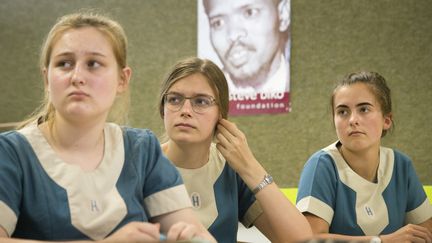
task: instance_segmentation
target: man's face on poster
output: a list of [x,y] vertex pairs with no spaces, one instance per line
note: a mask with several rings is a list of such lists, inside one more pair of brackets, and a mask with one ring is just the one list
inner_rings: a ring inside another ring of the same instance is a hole
[[279,25],[279,18],[277,4],[280,1],[268,0],[203,0],[209,20],[210,26],[210,36],[212,44],[223,65],[225,70],[229,73],[233,81],[246,82],[257,76],[266,76],[276,55],[279,57],[281,51],[279,50],[281,41]]

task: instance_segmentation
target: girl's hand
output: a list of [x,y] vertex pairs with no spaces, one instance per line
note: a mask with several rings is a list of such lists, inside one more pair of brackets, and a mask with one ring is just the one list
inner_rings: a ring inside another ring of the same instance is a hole
[[216,137],[218,141],[217,147],[218,149],[233,169],[240,174],[244,170],[248,168],[252,164],[257,162],[248,145],[247,140],[244,134],[239,130],[235,124],[225,119],[221,119],[217,127],[217,131]]
[[413,224],[408,224],[401,228],[395,232],[387,235],[381,235],[380,238],[381,238],[383,243],[404,242],[411,242],[415,243],[418,242],[422,242],[431,243],[432,241],[432,233],[426,228],[422,226]]
[[154,224],[146,222],[132,222],[127,224],[121,228],[113,234],[102,241],[107,243],[116,242],[158,242],[160,235],[160,224]]
[[200,232],[196,226],[195,225],[184,222],[179,222],[172,225],[167,234],[167,240],[170,241],[186,240],[190,240],[194,238],[200,238]]
[[240,176],[251,189],[255,188],[262,180],[267,173],[261,165],[256,159],[250,149],[245,135],[239,130],[235,124],[225,119],[221,119],[218,124],[216,137],[218,141],[217,148],[225,158],[229,164]]

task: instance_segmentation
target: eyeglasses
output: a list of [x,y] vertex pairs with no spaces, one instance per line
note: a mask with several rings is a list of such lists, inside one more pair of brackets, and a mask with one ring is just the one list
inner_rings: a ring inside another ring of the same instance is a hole
[[169,110],[174,111],[178,111],[182,108],[184,104],[186,99],[189,99],[192,107],[192,110],[197,113],[205,113],[207,109],[216,104],[216,100],[212,97],[207,95],[198,95],[190,97],[187,97],[181,94],[177,93],[166,93],[164,96],[164,103]]

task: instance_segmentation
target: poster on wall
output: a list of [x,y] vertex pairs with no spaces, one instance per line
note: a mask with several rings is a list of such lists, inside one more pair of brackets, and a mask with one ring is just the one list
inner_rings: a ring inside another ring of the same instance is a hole
[[198,57],[210,59],[218,65],[224,72],[228,82],[230,95],[230,115],[248,115],[285,113],[291,110],[290,93],[290,0],[282,0],[278,1],[270,0],[198,0]]

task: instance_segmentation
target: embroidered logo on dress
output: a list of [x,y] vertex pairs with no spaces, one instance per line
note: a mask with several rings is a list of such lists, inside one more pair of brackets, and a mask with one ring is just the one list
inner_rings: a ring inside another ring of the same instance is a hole
[[91,207],[91,211],[97,213],[100,211],[98,207],[97,201],[96,200],[92,200],[90,201]]
[[373,217],[374,216],[374,212],[373,212],[372,208],[366,205],[364,208],[366,213],[369,217]]
[[193,192],[192,194],[191,192],[190,198],[191,196],[191,201],[194,208],[199,209],[201,206],[201,199],[199,193],[195,192]]

